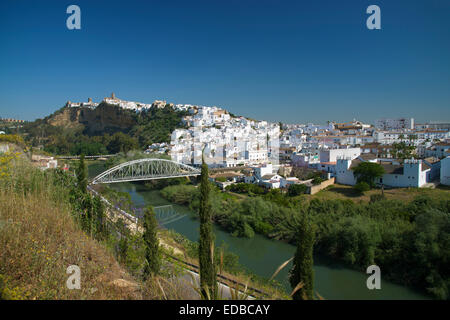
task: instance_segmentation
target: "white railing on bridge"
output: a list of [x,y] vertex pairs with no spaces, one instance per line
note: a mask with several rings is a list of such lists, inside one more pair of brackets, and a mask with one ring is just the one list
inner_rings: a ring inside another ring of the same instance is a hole
[[[116,154],[110,154],[106,155],[97,155],[87,156],[83,157],[86,159],[101,158],[108,158],[113,157],[118,155]],[[61,159],[68,159],[66,160],[74,159],[78,159],[81,157],[79,156],[57,156],[54,158]]]
[[145,158],[143,159],[135,160],[123,163],[105,171],[94,178],[91,184],[126,182],[173,178],[181,177],[196,176],[201,174],[200,170],[182,163],[179,163],[171,160],[155,158]]

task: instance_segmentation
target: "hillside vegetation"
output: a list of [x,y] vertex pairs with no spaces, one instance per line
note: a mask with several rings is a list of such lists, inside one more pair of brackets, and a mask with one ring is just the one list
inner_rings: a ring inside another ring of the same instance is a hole
[[[74,183],[74,178],[60,170],[50,170],[42,171],[32,167],[26,157],[16,154],[0,154],[0,164],[1,168],[0,187],[0,299],[181,299],[188,296],[186,284],[170,280],[173,276],[173,271],[165,270],[161,275],[144,281],[140,276],[143,263],[142,252],[134,250],[134,243],[141,242],[141,237],[137,235],[118,238],[116,226],[112,225],[105,229],[104,210],[99,199],[88,194],[80,193]],[[77,265],[81,271],[81,288],[77,290],[69,290],[65,284],[70,275],[65,272],[70,265]],[[119,226],[124,224],[118,221]]]
[[27,123],[20,129],[26,138],[26,142],[33,146],[43,145],[45,151],[60,155],[76,155],[83,154],[87,155],[114,154],[120,152],[126,152],[136,149],[146,149],[151,143],[170,142],[170,135],[174,129],[183,126],[181,120],[185,113],[177,111],[168,106],[162,109],[154,108],[138,113],[134,111],[123,109],[117,106],[102,103],[94,109],[76,107],[72,108],[66,107],[62,108],[46,118]]
[[[86,235],[76,224],[71,213],[71,209],[60,189],[51,183],[53,179],[48,174],[38,172],[22,163],[7,178],[1,180],[0,203],[0,269],[4,285],[10,293],[10,298],[29,299],[134,299],[142,297],[136,283],[101,244]],[[78,265],[81,270],[82,284],[80,290],[68,290],[65,282],[69,276],[66,272],[66,268],[71,265]],[[122,281],[128,283],[128,288],[116,285]]]
[[[373,198],[381,194],[381,189],[372,189],[363,193],[359,192],[352,186],[335,184],[313,195],[304,195],[303,197],[309,200],[315,199],[326,200],[332,200],[336,199],[345,200],[351,200],[358,203],[361,201],[368,202]],[[434,189],[428,188],[400,188],[384,189],[384,197],[389,200],[399,200],[408,202],[413,200],[418,196],[427,196],[434,200],[450,200],[450,188],[444,186],[440,186]]]

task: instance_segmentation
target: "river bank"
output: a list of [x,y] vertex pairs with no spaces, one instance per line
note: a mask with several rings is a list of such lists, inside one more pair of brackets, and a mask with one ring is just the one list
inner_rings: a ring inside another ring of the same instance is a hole
[[[368,275],[348,268],[329,259],[319,256],[315,256],[315,290],[326,299],[430,299],[429,297],[409,288],[386,281],[382,279],[382,290],[367,290],[366,283]],[[270,277],[280,264],[292,257],[295,251],[295,247],[289,244],[280,241],[272,240],[257,234],[252,239],[234,237],[217,226],[214,226],[217,245],[226,244],[227,250],[239,256],[239,263],[261,277]],[[150,190],[142,184],[124,183],[116,183],[109,186],[115,190],[129,193],[134,206],[140,208],[150,205],[155,206],[172,205],[177,212],[184,213],[185,217],[165,226],[179,233],[192,241],[198,241],[198,229],[199,223],[194,213],[188,207],[172,204],[161,196],[158,190]],[[284,287],[287,291],[291,290],[287,279],[290,265],[279,273],[276,278]],[[101,166],[94,166],[89,169],[91,176],[102,171]]]

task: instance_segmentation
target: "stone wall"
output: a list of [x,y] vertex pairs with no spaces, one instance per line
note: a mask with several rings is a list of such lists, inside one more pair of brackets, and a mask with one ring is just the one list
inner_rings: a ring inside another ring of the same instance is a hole
[[309,188],[308,193],[312,195],[335,183],[335,179],[333,176],[333,178],[323,181],[322,183],[318,185],[314,185],[310,187]]

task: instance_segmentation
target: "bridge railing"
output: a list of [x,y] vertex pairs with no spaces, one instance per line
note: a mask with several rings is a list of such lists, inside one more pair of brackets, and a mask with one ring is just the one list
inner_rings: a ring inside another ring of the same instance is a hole
[[[99,155],[87,156],[83,157],[86,159],[99,158],[108,158],[117,156],[117,154],[109,154],[107,155]],[[69,160],[72,159],[78,159],[81,157],[79,156],[57,156],[54,158],[59,159],[65,159]]]
[[134,223],[138,224],[138,217],[136,217],[128,213],[117,206],[115,206],[112,204],[105,198],[90,186],[87,186],[88,190],[90,191],[100,198],[102,202],[103,202],[109,206],[109,207],[114,209],[115,210],[127,219]]

